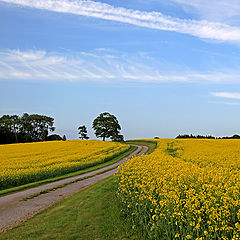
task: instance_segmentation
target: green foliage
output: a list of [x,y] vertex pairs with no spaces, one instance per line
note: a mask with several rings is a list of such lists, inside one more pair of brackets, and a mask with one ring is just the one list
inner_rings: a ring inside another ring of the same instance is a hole
[[214,139],[216,138],[210,135],[207,136],[197,135],[196,136],[192,134],[191,135],[185,134],[181,135],[179,134],[176,138],[176,139],[180,138],[178,139],[190,138],[205,139]]
[[18,116],[16,115],[11,115],[13,116],[7,115],[3,115],[0,119],[0,143],[7,143],[18,142],[18,133],[20,129],[20,120]]
[[119,141],[123,140],[123,135],[120,135],[120,132],[121,128],[116,117],[113,115],[107,112],[103,112],[105,113],[101,113],[93,122],[93,128],[95,132],[96,137],[100,138],[104,138],[103,139],[104,142],[106,138],[110,138],[114,141]]
[[52,134],[52,135],[47,136],[46,140],[49,141],[63,140],[63,139],[60,135],[56,134]]
[[25,142],[32,142],[43,141],[47,140],[48,133],[55,130],[54,123],[54,119],[50,117],[42,115],[34,114],[30,115],[25,113],[20,117],[16,115],[9,116],[11,115],[3,115],[0,119],[0,144],[12,143]]
[[79,138],[83,140],[83,139],[87,139],[86,140],[90,138],[87,136],[87,129],[85,125],[84,125],[82,126],[81,126],[78,128],[80,136]]
[[112,138],[112,141],[118,142],[120,142],[124,141],[124,136],[120,134],[115,135],[117,136],[112,136],[111,140]]
[[48,131],[54,131],[55,129],[55,127],[53,127],[54,119],[50,117],[42,115],[34,114],[30,115],[26,113],[22,116],[21,120],[23,132],[24,132],[30,137],[32,141],[45,141],[48,135]]

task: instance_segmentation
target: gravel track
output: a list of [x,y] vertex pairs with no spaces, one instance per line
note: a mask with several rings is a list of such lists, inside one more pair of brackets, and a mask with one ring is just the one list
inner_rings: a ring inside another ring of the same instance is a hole
[[[6,230],[16,226],[30,218],[39,212],[47,208],[57,202],[80,191],[88,186],[92,185],[108,177],[113,175],[117,171],[117,167],[125,161],[135,155],[139,156],[146,153],[149,148],[145,146],[141,146],[133,145],[139,148],[126,157],[118,162],[100,169],[96,170],[72,177],[61,180],[43,185],[33,188],[19,192],[14,193],[1,197],[0,198],[0,233]],[[89,177],[89,178],[67,185],[66,186],[35,197],[26,201],[21,201],[22,199],[45,190],[53,188],[63,184],[69,183],[73,181],[85,177]]]

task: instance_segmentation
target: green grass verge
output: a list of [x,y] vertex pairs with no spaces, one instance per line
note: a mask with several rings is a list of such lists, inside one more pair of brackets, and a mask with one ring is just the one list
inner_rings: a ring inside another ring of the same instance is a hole
[[150,154],[151,153],[156,149],[157,145],[157,141],[143,140],[129,140],[125,142],[125,143],[129,144],[133,144],[147,146],[148,148],[147,154]]
[[102,181],[56,204],[15,228],[0,235],[0,240],[48,240],[52,239],[65,240],[114,240],[139,239],[133,229],[131,229],[130,224],[121,216],[121,212],[115,194],[117,186],[118,180],[116,176],[113,176]]
[[130,146],[131,147],[127,150],[121,153],[113,158],[109,159],[109,161],[102,163],[86,169],[70,173],[60,176],[43,180],[27,184],[11,188],[3,190],[0,191],[0,196],[6,195],[11,193],[20,191],[35,187],[45,184],[53,182],[70,177],[82,174],[88,172],[96,170],[112,164],[116,162],[129,155],[129,154],[137,149],[136,147]]

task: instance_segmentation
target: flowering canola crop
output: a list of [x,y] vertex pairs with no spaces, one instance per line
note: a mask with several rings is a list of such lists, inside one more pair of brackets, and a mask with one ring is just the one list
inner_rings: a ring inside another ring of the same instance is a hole
[[122,204],[123,210],[132,220],[133,227],[137,227],[142,230],[142,235],[149,239],[193,239],[197,240],[214,239],[240,239],[240,141],[236,140],[182,139],[178,140],[170,139],[158,140],[157,149],[151,154],[133,158],[125,163],[121,170],[118,171],[119,181],[118,196]]
[[14,186],[22,185],[23,184],[36,181],[61,175],[67,173],[72,172],[96,165],[100,163],[105,162],[114,156],[118,155],[129,148],[129,146],[113,142],[105,142],[93,140],[73,140],[69,141],[57,141],[49,142],[27,143],[0,145],[0,189],[5,189]]

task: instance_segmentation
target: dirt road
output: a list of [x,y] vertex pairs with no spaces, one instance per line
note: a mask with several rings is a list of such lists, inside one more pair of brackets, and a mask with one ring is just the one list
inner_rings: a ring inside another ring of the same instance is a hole
[[[138,146],[137,145],[138,149],[125,158],[116,163],[100,169],[65,179],[26,190],[19,192],[0,197],[0,232],[2,232],[13,227],[30,218],[42,210],[47,208],[57,202],[80,191],[87,186],[92,185],[108,177],[113,175],[117,171],[117,167],[125,161],[135,155],[139,156],[147,152],[148,148],[145,146]],[[31,199],[25,201],[21,201],[25,198],[38,193],[42,191],[56,187],[60,185],[69,183],[78,179],[84,178],[85,177],[89,177],[89,178],[67,185],[66,186],[40,195]]]

